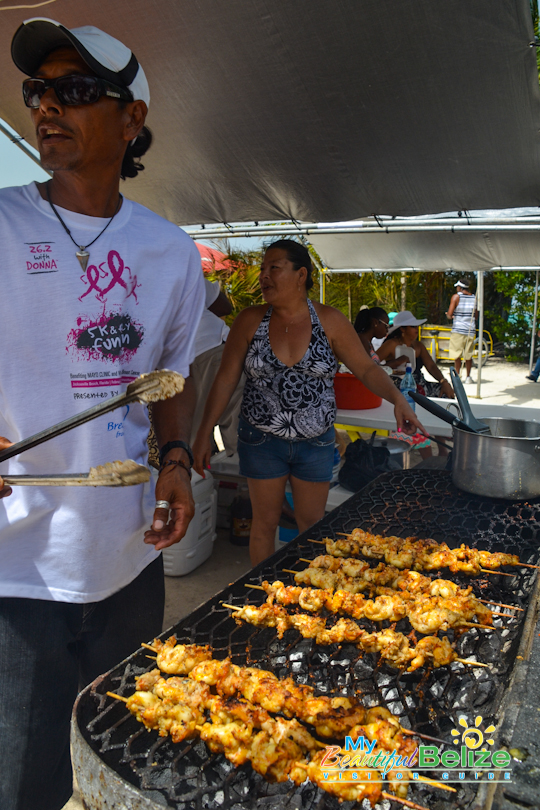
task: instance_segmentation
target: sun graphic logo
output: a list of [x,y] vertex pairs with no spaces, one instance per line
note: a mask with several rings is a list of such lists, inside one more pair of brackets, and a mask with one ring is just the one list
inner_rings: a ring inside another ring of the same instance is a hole
[[491,725],[486,728],[484,732],[480,729],[483,719],[481,716],[477,716],[474,722],[474,726],[469,727],[466,718],[462,716],[457,723],[465,729],[460,735],[459,729],[453,729],[450,734],[457,739],[452,740],[456,746],[460,741],[471,750],[476,750],[484,743],[484,739],[490,746],[494,744],[494,740],[490,738],[485,739],[484,734],[490,734],[495,730],[495,726]]

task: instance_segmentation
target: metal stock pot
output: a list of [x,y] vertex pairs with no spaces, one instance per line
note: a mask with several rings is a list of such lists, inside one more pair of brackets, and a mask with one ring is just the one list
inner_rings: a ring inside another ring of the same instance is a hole
[[491,432],[483,434],[474,433],[453,424],[453,438],[454,442],[452,476],[454,485],[465,491],[484,496],[502,498],[512,500],[523,500],[540,497],[540,423],[508,418],[488,417],[479,420],[489,427]]

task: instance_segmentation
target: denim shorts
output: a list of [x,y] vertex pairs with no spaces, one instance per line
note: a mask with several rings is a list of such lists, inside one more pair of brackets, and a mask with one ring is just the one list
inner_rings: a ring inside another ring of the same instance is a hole
[[238,430],[238,450],[240,465],[240,474],[246,478],[261,479],[271,479],[291,475],[301,480],[315,482],[328,482],[332,479],[334,454],[335,434],[333,426],[324,433],[311,439],[293,440],[283,439],[262,431],[240,418]]

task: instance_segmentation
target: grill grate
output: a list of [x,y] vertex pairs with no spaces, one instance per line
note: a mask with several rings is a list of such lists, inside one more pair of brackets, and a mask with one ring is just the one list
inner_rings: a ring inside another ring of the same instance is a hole
[[[172,629],[180,643],[210,643],[216,658],[231,657],[236,664],[261,665],[281,677],[289,675],[326,693],[360,695],[365,706],[383,704],[400,717],[403,725],[447,740],[461,715],[473,720],[480,713],[486,725],[495,721],[510,676],[526,613],[512,619],[494,618],[496,632],[470,630],[456,642],[460,657],[477,656],[480,661],[492,663],[492,668],[466,668],[458,664],[432,671],[401,672],[377,662],[377,656],[362,653],[349,644],[319,647],[290,629],[280,642],[272,629],[237,625],[220,602],[262,604],[265,594],[244,587],[245,583],[258,584],[265,579],[292,582],[292,575],[281,572],[284,567],[299,570],[307,565],[297,558],[312,558],[325,550],[303,535],[193,612]],[[199,740],[177,745],[143,728],[121,705],[104,696],[107,689],[126,695],[132,694],[134,677],[153,667],[143,652],[138,652],[90,687],[79,700],[77,721],[83,737],[101,759],[157,805],[186,810],[207,808],[229,810],[253,810],[264,806],[296,810],[333,810],[355,806],[351,802],[341,804],[309,783],[297,788],[288,783],[271,786],[247,765],[236,770],[224,757],[211,754]],[[375,533],[431,538],[454,547],[462,542],[491,551],[517,552],[523,562],[537,562],[540,531],[540,502],[516,504],[469,495],[456,489],[445,471],[410,471],[385,474],[319,522],[306,535],[315,540],[360,526]],[[440,575],[460,583],[464,587],[473,583],[476,596],[526,607],[536,573],[531,569],[518,569],[513,577],[487,575],[473,579],[443,570]],[[455,795],[412,785],[408,797],[435,810],[472,806],[477,786],[464,783]],[[409,632],[410,626],[405,619],[395,629]],[[373,630],[374,625],[367,621],[360,623]]]

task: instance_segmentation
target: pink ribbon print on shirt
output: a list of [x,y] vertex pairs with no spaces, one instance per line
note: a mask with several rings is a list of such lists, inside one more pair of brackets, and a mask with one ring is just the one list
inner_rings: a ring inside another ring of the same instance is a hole
[[[97,266],[89,265],[80,279],[87,288],[77,300],[82,301],[92,293],[103,306],[103,311],[98,318],[87,315],[78,316],[76,327],[69,332],[67,342],[67,351],[74,353],[87,360],[119,361],[126,362],[134,356],[143,339],[144,329],[129,313],[123,312],[119,297],[125,301],[131,297],[138,306],[137,289],[141,285],[137,282],[137,277],[126,264],[117,250],[110,250],[106,260]],[[115,303],[107,313],[105,309],[109,295],[113,290],[117,293],[114,297]]]
[[[136,289],[141,285],[137,283],[137,276],[132,274],[130,268],[124,264],[123,260],[117,250],[111,250],[108,254],[107,261],[100,264],[99,269],[94,265],[89,265],[86,271],[81,278],[84,283],[88,285],[88,289],[79,298],[80,302],[93,291],[95,291],[97,300],[105,303],[107,294],[118,284],[126,290],[126,299],[133,296],[138,304]],[[110,278],[108,285],[99,287],[98,281]],[[127,277],[123,278],[124,270],[127,271]]]

